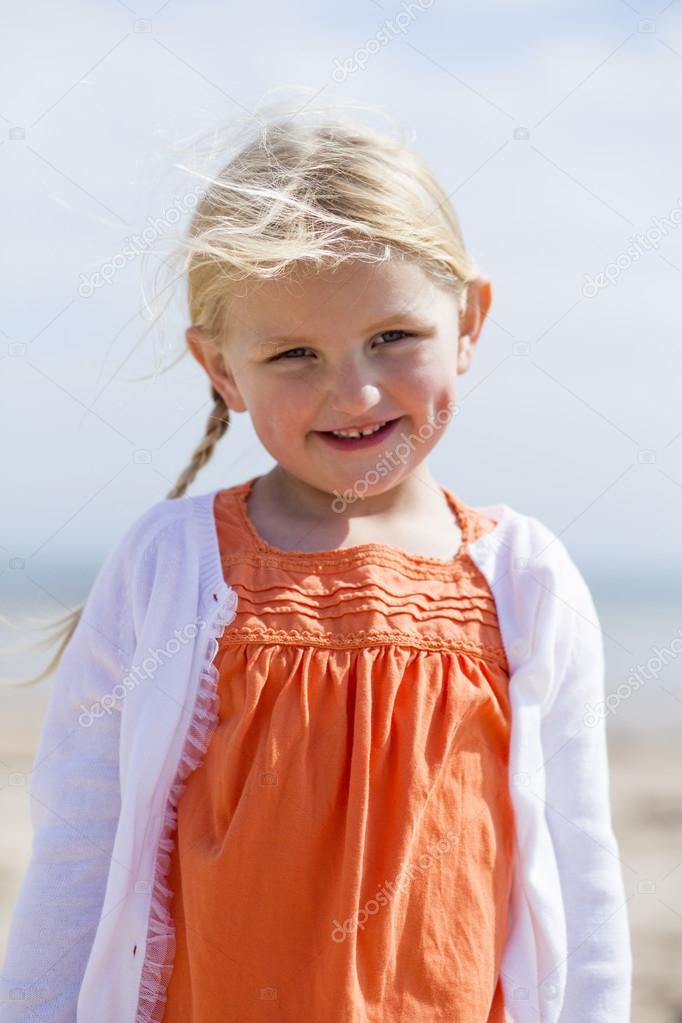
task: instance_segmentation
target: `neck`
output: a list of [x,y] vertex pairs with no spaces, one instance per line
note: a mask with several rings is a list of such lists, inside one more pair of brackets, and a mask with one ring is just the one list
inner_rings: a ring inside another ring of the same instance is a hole
[[318,521],[326,516],[336,521],[376,517],[416,516],[443,505],[443,496],[439,485],[432,475],[427,463],[423,460],[413,472],[391,488],[377,494],[371,494],[344,504],[343,510],[337,510],[339,502],[333,503],[341,495],[320,489],[291,474],[279,464],[262,477],[257,486],[273,505],[292,517],[309,517]]

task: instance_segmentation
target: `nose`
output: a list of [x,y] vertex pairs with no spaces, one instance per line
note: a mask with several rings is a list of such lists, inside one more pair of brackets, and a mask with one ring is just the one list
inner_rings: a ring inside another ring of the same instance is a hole
[[356,420],[368,413],[381,403],[381,391],[372,380],[368,378],[368,370],[358,366],[349,360],[344,367],[340,368],[335,383],[330,390],[329,398],[332,408],[343,418]]

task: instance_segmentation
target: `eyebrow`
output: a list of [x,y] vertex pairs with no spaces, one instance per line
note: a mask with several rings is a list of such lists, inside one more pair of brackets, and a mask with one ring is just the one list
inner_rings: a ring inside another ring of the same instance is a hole
[[[380,327],[392,322],[400,320],[407,326],[420,330],[427,331],[435,329],[435,325],[427,322],[416,315],[408,312],[396,312],[384,316],[365,328],[368,333],[374,332]],[[258,339],[258,344],[284,344],[294,342],[303,345],[313,345],[314,340],[292,333],[290,334],[280,334]]]

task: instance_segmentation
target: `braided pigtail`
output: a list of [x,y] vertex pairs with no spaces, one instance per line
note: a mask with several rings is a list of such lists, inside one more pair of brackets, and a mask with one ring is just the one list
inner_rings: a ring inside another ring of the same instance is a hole
[[230,423],[229,412],[223,398],[213,385],[210,391],[214,400],[214,405],[208,419],[204,436],[193,454],[189,464],[179,477],[171,491],[166,495],[169,500],[182,496],[201,469],[212,456],[215,446],[225,432]]

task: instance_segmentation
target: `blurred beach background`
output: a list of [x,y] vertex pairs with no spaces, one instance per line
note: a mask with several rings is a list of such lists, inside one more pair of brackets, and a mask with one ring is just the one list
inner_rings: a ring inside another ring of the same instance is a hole
[[[180,281],[159,330],[150,323],[151,282],[190,215],[199,185],[194,140],[281,97],[298,109],[341,104],[345,113],[405,141],[424,157],[454,203],[468,246],[493,284],[493,304],[469,373],[459,379],[459,411],[429,460],[435,476],[471,506],[506,504],[540,519],[562,539],[592,589],[604,634],[612,807],[634,943],[634,1023],[682,1023],[682,690],[679,652],[682,640],[682,416],[680,412],[682,272],[681,192],[682,6],[618,0],[604,4],[482,1],[473,6],[441,2],[253,3],[228,9],[216,3],[50,4],[30,2],[4,10],[0,56],[0,215],[3,227],[0,330],[0,413],[3,483],[0,529],[0,612],[19,626],[0,630],[2,643],[34,643],[44,634],[26,626],[26,615],[62,616],[83,602],[104,558],[134,520],[170,490],[200,439],[212,405],[206,378],[189,355],[178,362],[189,320]],[[27,786],[51,680],[35,687],[0,689],[0,960],[31,841]],[[246,415],[233,415],[229,431],[189,491],[196,494],[242,481],[271,467]],[[3,656],[2,676],[19,679],[34,675],[54,653],[50,650]]]

